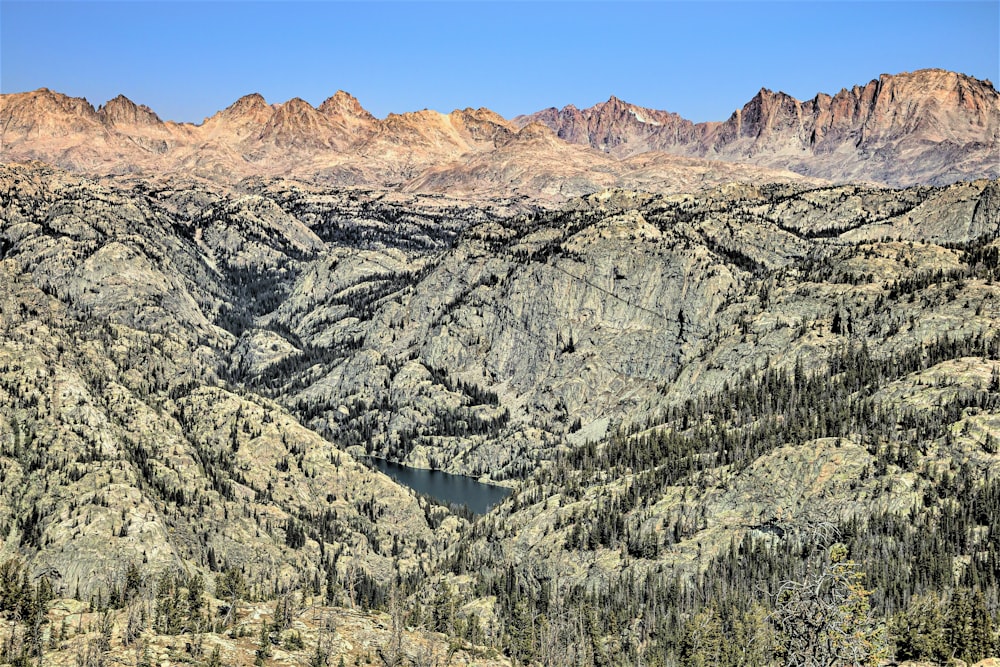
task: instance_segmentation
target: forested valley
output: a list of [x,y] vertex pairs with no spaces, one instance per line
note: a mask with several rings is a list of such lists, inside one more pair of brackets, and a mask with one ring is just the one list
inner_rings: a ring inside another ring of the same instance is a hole
[[[1000,188],[994,180],[901,189],[856,185],[727,185],[684,196],[610,190],[548,208],[514,198],[480,201],[254,177],[228,187],[176,176],[84,178],[34,163],[0,169],[0,664],[131,665],[845,665],[973,663],[1000,654]],[[508,499],[481,516],[419,496],[366,465],[368,455],[463,475],[512,489]]]

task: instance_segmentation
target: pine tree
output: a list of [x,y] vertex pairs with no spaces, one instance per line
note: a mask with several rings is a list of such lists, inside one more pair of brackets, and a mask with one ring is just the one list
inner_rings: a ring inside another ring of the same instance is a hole
[[981,590],[974,591],[961,587],[953,592],[948,608],[948,616],[946,624],[946,635],[949,649],[954,656],[969,663],[975,662],[989,656],[993,650],[992,622]]
[[434,599],[431,612],[432,622],[432,629],[438,632],[442,632],[450,635],[452,632],[456,602],[451,586],[446,582],[441,582],[438,592]]
[[829,563],[819,572],[799,581],[784,582],[779,589],[772,621],[779,635],[779,642],[786,664],[807,667],[817,667],[840,663],[876,667],[888,654],[884,626],[876,620],[870,604],[871,591],[865,589],[862,583],[865,576],[856,563],[847,559],[847,547],[837,543],[829,550]]
[[271,642],[268,624],[265,621],[261,626],[259,637],[258,646],[255,653],[256,659],[254,664],[263,665],[265,660],[271,656],[273,652],[271,646]]
[[945,637],[945,621],[942,601],[934,593],[911,598],[906,610],[895,615],[892,622],[892,630],[896,643],[896,658],[900,660],[931,660],[937,662],[944,662],[950,654]]
[[691,616],[684,625],[680,650],[681,664],[685,667],[708,667],[722,664],[722,658],[727,639],[724,632],[721,618],[718,611],[714,606],[710,606]]
[[507,639],[511,656],[520,663],[530,663],[534,656],[534,629],[531,609],[527,599],[519,597],[514,604],[507,629]]

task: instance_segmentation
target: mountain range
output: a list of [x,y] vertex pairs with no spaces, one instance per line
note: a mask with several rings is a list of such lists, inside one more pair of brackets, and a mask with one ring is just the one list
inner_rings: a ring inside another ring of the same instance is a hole
[[246,95],[198,125],[161,120],[155,112],[120,95],[96,109],[86,100],[43,89],[0,97],[1,157],[4,161],[36,159],[68,169],[90,173],[180,173],[230,181],[248,176],[289,175],[334,185],[360,185],[428,192],[459,192],[471,195],[565,199],[614,186],[674,193],[736,180],[794,181],[803,177],[836,182],[866,181],[897,186],[950,183],[972,177],[1000,176],[1000,97],[991,82],[941,70],[921,71],[883,76],[864,85],[803,101],[764,89],[723,122],[694,123],[669,112],[634,106],[614,97],[587,109],[553,108],[508,120],[489,110],[468,108],[445,114],[427,110],[375,118],[352,96],[340,90],[316,108],[298,98],[270,105],[258,94]]
[[[306,665],[631,667],[635,665],[960,664],[1000,655],[1000,203],[997,92],[989,81],[925,69],[803,101],[764,90],[724,122],[698,123],[612,98],[588,109],[554,108],[508,120],[486,109],[373,115],[342,91],[315,107],[298,98],[277,105],[250,94],[197,125],[164,121],[152,110],[119,96],[100,106],[44,89],[0,98],[0,665]],[[482,517],[418,494],[368,465],[370,456],[506,487],[511,495]]]
[[899,186],[920,183],[942,184],[966,178],[997,175],[1000,122],[997,93],[990,82],[942,70],[925,70],[882,76],[862,86],[855,86],[832,95],[821,93],[803,102],[784,93],[763,89],[724,122],[693,123],[673,113],[637,107],[614,98],[585,110],[569,107],[550,109],[513,119],[520,126],[540,121],[569,142],[588,145],[621,157],[656,151],[778,168],[837,181],[875,181]]

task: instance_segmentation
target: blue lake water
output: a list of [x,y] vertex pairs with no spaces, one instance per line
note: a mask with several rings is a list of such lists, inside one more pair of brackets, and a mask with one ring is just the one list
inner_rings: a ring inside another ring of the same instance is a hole
[[483,514],[510,494],[512,489],[481,483],[470,477],[446,473],[439,471],[414,468],[376,458],[366,459],[371,465],[400,483],[447,504],[465,505],[475,514]]

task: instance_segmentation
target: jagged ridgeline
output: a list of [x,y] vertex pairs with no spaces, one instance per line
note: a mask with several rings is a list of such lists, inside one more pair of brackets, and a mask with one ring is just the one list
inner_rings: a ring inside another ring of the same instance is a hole
[[[37,613],[59,597],[78,615],[92,604],[102,649],[188,633],[225,650],[224,663],[268,662],[273,641],[289,661],[421,661],[444,635],[480,664],[782,664],[804,651],[795,615],[821,608],[830,633],[854,623],[868,657],[979,659],[996,651],[1000,442],[1000,185],[992,180],[896,190],[870,186],[728,185],[690,196],[607,191],[544,210],[510,200],[470,203],[444,196],[323,187],[289,180],[251,179],[227,186],[176,177],[88,179],[35,164],[0,170],[0,565],[6,660],[59,649],[57,617]],[[363,465],[362,454],[464,474],[513,487],[511,499],[478,520],[456,515]],[[292,621],[314,605],[341,626],[307,621],[294,640]],[[382,632],[364,624],[357,608],[385,610]],[[408,649],[397,643],[407,626],[424,628]]]

